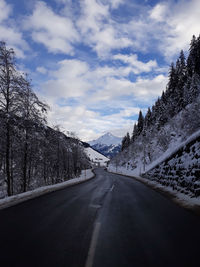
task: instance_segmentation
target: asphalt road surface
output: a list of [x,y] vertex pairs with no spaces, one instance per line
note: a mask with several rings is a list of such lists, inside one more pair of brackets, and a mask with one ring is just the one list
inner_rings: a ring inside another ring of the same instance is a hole
[[152,190],[136,180],[122,176],[108,173],[102,169],[96,169],[96,178],[87,182],[42,196],[7,209],[0,210],[0,267],[8,267],[46,267],[147,267],[151,266],[172,267],[195,267],[200,266],[200,218],[178,206],[159,193]]

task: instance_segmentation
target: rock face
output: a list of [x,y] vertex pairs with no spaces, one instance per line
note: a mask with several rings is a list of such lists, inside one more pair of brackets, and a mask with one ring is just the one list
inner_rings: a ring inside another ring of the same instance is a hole
[[109,158],[111,158],[115,156],[121,149],[121,144],[122,138],[118,137],[115,136],[110,133],[107,133],[95,140],[88,142],[92,148],[98,151],[102,154]]
[[166,160],[161,163],[143,175],[143,176],[152,180],[155,180],[159,182],[164,185],[173,187],[175,189],[187,194],[190,193],[195,196],[200,196],[200,136],[193,140],[187,144]]

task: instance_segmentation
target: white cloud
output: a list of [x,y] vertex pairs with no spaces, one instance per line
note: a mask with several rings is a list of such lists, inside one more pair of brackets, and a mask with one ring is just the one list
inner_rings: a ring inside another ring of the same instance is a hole
[[40,73],[45,74],[47,73],[47,69],[45,67],[39,66],[36,68],[36,71]]
[[151,60],[145,63],[141,61],[139,61],[137,55],[135,54],[131,54],[127,55],[123,54],[118,54],[113,56],[113,57],[115,60],[119,60],[131,66],[132,68],[132,72],[135,72],[133,73],[138,74],[144,72],[149,72],[158,67],[156,60]]
[[83,140],[88,141],[96,138],[104,132],[111,131],[117,135],[122,136],[128,131],[132,129],[134,121],[131,119],[124,118],[127,116],[131,116],[139,113],[139,108],[129,107],[120,112],[113,115],[102,116],[97,112],[89,110],[86,106],[72,107],[67,106],[65,107],[61,107],[57,105],[53,105],[52,109],[48,115],[48,119],[51,125],[59,125],[67,131],[72,131],[76,133]]
[[[112,20],[109,10],[109,1],[107,5],[103,4],[99,1],[93,0],[82,0],[81,3],[81,12],[82,10],[81,17],[77,20],[77,25],[82,35],[83,41],[88,45],[94,49],[99,57],[107,57],[113,49],[125,48],[132,45],[132,41],[124,34],[116,28],[115,21]],[[110,1],[111,6],[116,7],[123,1]]]
[[52,97],[63,98],[74,97],[78,97],[82,96],[89,90],[91,86],[89,82],[87,80],[87,74],[89,70],[88,64],[84,62],[77,60],[63,60],[58,63],[58,69],[54,71],[50,71],[49,74],[51,78],[51,79],[46,82],[43,86],[44,93],[49,95],[47,96]]
[[0,11],[1,9],[0,16],[0,22],[1,22],[6,19],[8,18],[12,11],[12,9],[11,5],[8,5],[4,0],[0,0]]
[[155,99],[156,97],[161,95],[162,91],[165,90],[168,79],[169,78],[161,74],[151,79],[147,79],[140,77],[137,80],[133,85],[133,91],[134,95],[140,99],[144,100],[151,102],[151,99]]
[[160,3],[156,5],[150,12],[150,18],[155,20],[156,21],[160,22],[165,20],[166,18],[166,13],[167,9],[166,4],[162,3]]
[[198,36],[199,35],[200,23],[199,16],[200,18],[200,1],[196,0],[186,1],[188,0],[181,0],[177,1],[171,1],[163,3],[158,3],[149,13],[151,32],[154,27],[154,35],[158,42],[158,47],[166,58],[168,60],[178,53],[182,50],[180,49],[187,50],[191,39],[194,34]]
[[35,6],[35,8],[32,15],[27,17],[24,21],[24,28],[32,30],[32,37],[34,41],[41,43],[47,48],[49,52],[56,53],[65,53],[73,55],[74,51],[72,43],[79,41],[79,36],[72,22],[69,18],[56,14],[47,4],[41,1],[38,1]]
[[0,0],[0,11],[1,9],[0,16],[0,40],[1,40],[5,41],[8,47],[12,47],[15,51],[17,57],[24,58],[25,56],[24,52],[29,49],[29,47],[26,41],[24,40],[22,32],[20,31],[15,22],[15,20],[13,23],[13,19],[10,18],[10,14],[11,15],[13,10],[11,5],[7,4],[4,0]]

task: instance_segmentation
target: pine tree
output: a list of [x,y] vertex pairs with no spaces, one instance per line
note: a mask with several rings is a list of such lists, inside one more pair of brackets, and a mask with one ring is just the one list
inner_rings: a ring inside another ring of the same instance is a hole
[[176,112],[176,107],[177,103],[175,99],[176,99],[176,87],[178,82],[178,78],[176,70],[176,67],[175,67],[173,62],[172,62],[170,67],[169,74],[169,80],[166,91],[167,105],[168,117],[170,118],[174,116]]
[[129,146],[131,142],[129,133],[127,131],[127,134],[123,137],[122,142],[121,150],[123,151],[125,149],[129,147],[127,146]]
[[191,78],[193,75],[195,71],[195,65],[197,50],[197,41],[195,35],[193,35],[192,39],[190,44],[189,55],[187,59],[187,76]]
[[184,86],[186,82],[187,78],[186,73],[186,66],[185,57],[183,51],[184,50],[181,50],[180,55],[176,63],[177,82],[177,83],[175,91],[175,100],[177,103],[176,113],[178,113],[184,106],[184,97],[183,99]]
[[141,110],[140,109],[139,113],[137,126],[138,130],[138,131],[137,135],[138,133],[138,137],[141,133],[143,129],[144,125],[144,118]]
[[137,137],[138,129],[137,125],[135,122],[133,129],[133,131],[131,139],[131,143],[133,143]]
[[126,135],[122,138],[121,151],[123,151],[126,147],[126,139],[127,139]]
[[152,124],[152,115],[150,107],[148,107],[148,109],[144,119],[144,126],[147,128],[151,126]]

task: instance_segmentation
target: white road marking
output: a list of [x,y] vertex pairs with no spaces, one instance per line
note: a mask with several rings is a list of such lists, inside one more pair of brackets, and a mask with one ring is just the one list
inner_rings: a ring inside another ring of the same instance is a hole
[[96,247],[99,233],[101,224],[100,222],[97,222],[95,225],[94,231],[93,232],[91,241],[89,250],[87,260],[85,266],[86,267],[92,267],[93,265],[94,258],[95,252]]
[[110,190],[112,192],[114,188],[114,183],[112,187]]
[[92,208],[96,208],[97,209],[101,208],[101,205],[99,205],[91,204],[90,207]]

